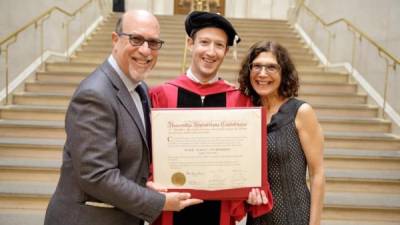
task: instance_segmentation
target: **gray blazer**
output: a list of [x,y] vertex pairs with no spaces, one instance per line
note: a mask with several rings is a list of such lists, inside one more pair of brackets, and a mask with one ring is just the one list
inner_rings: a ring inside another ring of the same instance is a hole
[[[65,121],[67,137],[63,153],[63,160],[60,179],[55,192],[50,201],[45,218],[45,225],[137,225],[142,224],[144,220],[151,222],[160,214],[165,201],[165,196],[144,187],[149,174],[150,152],[141,120],[134,103],[126,87],[115,71],[106,60],[90,76],[83,80],[72,97],[71,102],[68,108]],[[116,207],[112,208],[99,207],[86,205],[87,201],[106,203]]]

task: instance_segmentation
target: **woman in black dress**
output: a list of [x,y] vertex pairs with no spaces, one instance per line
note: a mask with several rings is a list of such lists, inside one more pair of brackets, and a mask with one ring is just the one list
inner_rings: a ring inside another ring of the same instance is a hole
[[[263,107],[267,109],[268,161],[268,176],[274,201],[274,206],[271,212],[265,215],[255,218],[248,216],[247,225],[316,225],[320,224],[323,205],[325,178],[323,163],[323,134],[315,113],[310,105],[295,98],[298,93],[299,82],[297,72],[291,59],[286,49],[278,43],[266,41],[261,41],[253,45],[242,63],[239,78],[240,90],[246,95],[250,97],[254,105]],[[307,168],[309,173],[310,183],[310,190],[307,186],[306,177]]]

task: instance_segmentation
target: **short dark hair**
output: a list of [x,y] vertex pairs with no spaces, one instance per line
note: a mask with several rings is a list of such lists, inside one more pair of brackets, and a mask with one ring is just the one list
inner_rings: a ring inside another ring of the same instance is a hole
[[[201,30],[202,29],[204,28],[199,28],[201,29],[193,29],[189,36],[193,41],[194,43],[196,36],[197,32]],[[226,46],[226,48],[229,48],[229,39],[227,35]],[[220,28],[219,28],[219,29],[223,30]],[[225,34],[226,34],[226,33],[224,30]],[[210,27],[205,27],[208,28]],[[214,27],[217,28],[219,27]]]
[[250,79],[250,71],[249,66],[260,53],[265,52],[271,52],[276,58],[277,62],[281,68],[281,83],[278,89],[278,94],[283,97],[294,97],[298,96],[299,83],[298,74],[294,65],[286,48],[276,42],[268,41],[261,41],[252,45],[249,50],[246,56],[241,63],[241,67],[238,80],[240,87],[239,86],[240,91],[251,98],[254,105],[259,107],[261,104],[260,97],[255,91],[251,84]]
[[118,19],[116,25],[115,31],[118,35],[119,34],[123,32],[123,15],[121,15]]
[[192,34],[193,35],[201,29],[209,27],[213,27],[218,28],[222,30],[226,33],[227,37],[227,46],[233,46],[235,41],[238,43],[240,42],[240,38],[231,23],[224,17],[216,13],[207,12],[201,11],[193,11],[185,18],[185,30],[188,36],[193,38]]

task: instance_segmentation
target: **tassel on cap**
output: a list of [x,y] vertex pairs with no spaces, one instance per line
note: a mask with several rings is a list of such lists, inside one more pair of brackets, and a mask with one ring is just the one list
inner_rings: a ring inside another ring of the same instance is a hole
[[237,45],[239,41],[240,40],[238,35],[235,35],[233,43],[233,59],[236,61],[238,61],[237,52]]

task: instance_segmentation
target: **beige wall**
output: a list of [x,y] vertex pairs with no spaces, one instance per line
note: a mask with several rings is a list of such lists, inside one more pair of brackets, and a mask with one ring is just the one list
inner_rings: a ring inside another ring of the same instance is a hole
[[248,0],[238,0],[232,1],[226,0],[226,4],[225,11],[227,17],[240,18],[272,19],[276,19],[283,20],[287,19],[287,13],[293,3],[293,0],[260,0],[256,1]]
[[[17,30],[42,14],[52,7],[56,6],[68,12],[73,12],[84,4],[88,0],[36,0],[32,1],[20,0],[0,0],[0,38],[2,39]],[[41,56],[40,37],[41,33],[39,27],[31,26],[25,31],[19,34],[16,42],[10,45],[8,50],[9,54],[9,78],[10,82],[13,80],[23,71],[36,59]],[[62,23],[70,18],[58,12],[54,12],[43,24],[44,30],[43,34],[44,38],[44,49],[55,52],[62,53],[66,50],[66,26]],[[97,3],[89,5],[81,14],[71,21],[69,27],[69,46],[100,16],[100,8],[96,1],[93,1]],[[5,54],[2,52],[0,60],[0,91],[5,87]]]
[[[260,0],[256,1],[252,0],[225,0],[225,12],[227,17],[238,18],[260,18],[287,19],[287,13],[291,4],[293,4],[294,0]],[[127,10],[132,9],[145,9],[151,11],[156,14],[163,15],[172,15],[174,10],[173,9],[174,0],[125,0]]]
[[144,9],[153,12],[154,14],[161,15],[173,15],[174,0],[125,0],[125,6],[126,10],[135,9]]
[[[327,0],[309,0],[305,3],[318,15],[327,22],[331,22],[340,18],[346,18],[352,23],[396,57],[400,59],[400,1],[396,0],[383,0],[379,1],[373,0],[337,0],[333,1]],[[370,44],[367,40],[356,38],[356,44],[354,61],[352,58],[352,53],[354,36],[344,24],[344,23],[331,26],[329,29],[335,36],[332,40],[329,61],[333,63],[353,62],[354,67],[359,71],[363,78],[373,89],[366,89],[366,91],[372,94],[375,90],[382,98],[384,95],[385,72],[386,68],[385,58],[379,56],[377,49]],[[299,19],[299,24],[307,33],[326,57],[328,54],[328,36],[326,31],[307,13],[301,11]],[[389,69],[390,74],[388,78],[388,103],[400,114],[400,102],[398,99],[400,96],[400,65],[397,65],[397,70]]]

